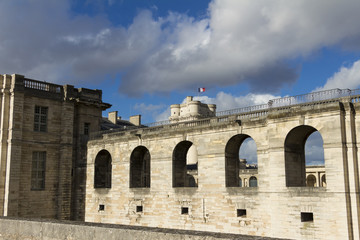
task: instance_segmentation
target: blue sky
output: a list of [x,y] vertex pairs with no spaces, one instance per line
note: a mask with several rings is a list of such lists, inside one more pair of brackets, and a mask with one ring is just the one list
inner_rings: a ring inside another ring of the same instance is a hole
[[125,119],[132,115],[141,114],[145,123],[166,119],[170,113],[168,108],[169,104],[180,103],[188,95],[198,96],[197,87],[205,87],[207,91],[199,96],[199,100],[217,104],[219,110],[223,110],[264,103],[270,99],[290,95],[296,95],[318,90],[334,88],[358,88],[360,84],[360,0],[320,0],[316,1],[296,0],[292,1],[278,0],[145,0],[62,0],[2,0],[0,4],[0,73],[18,73],[34,79],[82,87],[102,89],[104,101],[114,105],[109,111],[117,111]]

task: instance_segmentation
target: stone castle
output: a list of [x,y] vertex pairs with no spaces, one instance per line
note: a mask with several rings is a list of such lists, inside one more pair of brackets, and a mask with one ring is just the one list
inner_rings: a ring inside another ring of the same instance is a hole
[[[1,89],[0,207],[3,216],[32,217],[81,220],[89,222],[109,223],[177,229],[194,230],[296,239],[358,239],[360,226],[359,173],[357,149],[360,121],[355,115],[360,109],[360,92],[338,89],[273,100],[266,104],[216,113],[216,105],[205,104],[188,97],[185,103],[172,105],[169,121],[147,126],[141,124],[141,116],[134,116],[128,121],[123,120],[113,111],[104,119],[101,112],[112,105],[102,102],[101,91],[57,85],[25,78],[20,75],[0,75]],[[323,138],[324,166],[306,167],[304,145],[309,135],[318,131]],[[251,137],[257,145],[257,165],[248,165],[244,159],[239,159],[239,150],[244,141]]]
[[[108,223],[165,228],[219,232],[294,239],[359,239],[360,217],[358,149],[360,121],[356,114],[360,109],[360,92],[356,90],[345,90],[336,89],[297,96],[271,100],[266,104],[221,112],[206,111],[206,117],[190,107],[211,109],[205,105],[195,102],[189,97],[184,105],[172,105],[170,121],[142,128],[93,134],[88,143],[85,220],[91,222]],[[309,136],[316,132],[320,133],[323,140],[324,166],[307,167],[305,163],[305,144]],[[256,142],[258,163],[256,167],[247,166],[244,160],[239,160],[239,150],[244,141],[250,137]]]

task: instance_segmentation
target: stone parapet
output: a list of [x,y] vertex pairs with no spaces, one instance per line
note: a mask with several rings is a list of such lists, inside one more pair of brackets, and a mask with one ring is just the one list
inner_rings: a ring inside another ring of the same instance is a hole
[[70,239],[83,240],[96,239],[101,240],[106,239],[147,240],[178,240],[182,239],[195,240],[233,240],[237,239],[246,240],[276,240],[280,238],[257,237],[235,234],[230,234],[216,233],[197,231],[190,231],[171,229],[165,229],[146,227],[131,226],[108,224],[88,223],[80,222],[60,221],[48,220],[26,219],[0,218],[0,238],[9,240],[26,239],[48,239],[57,240]]

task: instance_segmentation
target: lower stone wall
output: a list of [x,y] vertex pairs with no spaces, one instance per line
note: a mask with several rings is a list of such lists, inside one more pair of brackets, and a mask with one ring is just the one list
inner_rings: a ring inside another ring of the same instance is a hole
[[179,239],[196,240],[212,240],[231,239],[254,240],[276,240],[273,238],[257,237],[233,234],[212,233],[208,232],[192,231],[143,227],[108,224],[90,223],[66,221],[62,221],[7,218],[1,216],[0,221],[0,239],[5,240],[36,240],[40,239],[47,240],[78,240],[101,239],[112,240],[119,239],[130,240],[134,239],[139,240],[143,239],[150,240],[169,240],[167,239],[175,240]]

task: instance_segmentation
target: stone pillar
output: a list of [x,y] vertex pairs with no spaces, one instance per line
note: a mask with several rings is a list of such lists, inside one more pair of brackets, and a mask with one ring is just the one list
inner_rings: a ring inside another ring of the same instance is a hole
[[58,173],[58,181],[59,185],[58,190],[58,201],[57,218],[62,220],[66,220],[70,219],[71,193],[71,172],[72,168],[73,148],[73,135],[74,113],[74,103],[65,100],[62,104],[61,132],[60,149],[60,155]]
[[359,193],[360,189],[359,182],[359,171],[357,151],[357,141],[355,119],[356,114],[355,109],[353,103],[352,104],[348,98],[348,102],[344,102],[344,106],[346,115],[345,119],[346,121],[345,127],[346,135],[347,154],[348,162],[349,186],[349,191],[350,189],[349,197],[351,201],[353,230],[354,239],[359,239],[360,224],[359,220],[360,216],[360,197]]
[[0,137],[0,209],[1,215],[4,215],[5,193],[6,175],[6,162],[7,158],[8,132],[9,122],[10,100],[10,95],[11,75],[3,75],[1,89],[2,100],[1,101],[1,108]]
[[19,192],[21,171],[20,167],[21,165],[22,143],[23,114],[24,102],[24,93],[15,89],[17,85],[23,86],[23,82],[22,80],[23,76],[14,74],[11,79],[10,100],[9,108],[8,143],[7,150],[6,171],[5,194],[4,212],[4,216],[18,216],[19,200]]

